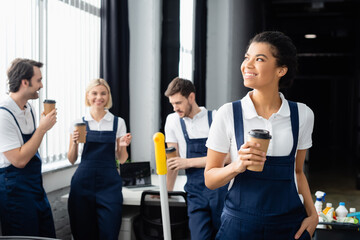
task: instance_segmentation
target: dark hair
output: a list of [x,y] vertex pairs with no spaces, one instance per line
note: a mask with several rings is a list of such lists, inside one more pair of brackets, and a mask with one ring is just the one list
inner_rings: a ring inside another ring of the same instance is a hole
[[179,93],[183,96],[187,98],[190,94],[190,93],[194,92],[195,94],[195,87],[193,83],[190,80],[182,79],[178,77],[177,77],[173,79],[168,86],[168,87],[164,94],[167,97],[171,96],[175,94]]
[[258,34],[250,40],[248,48],[253,42],[262,43],[268,43],[271,47],[273,56],[277,59],[277,66],[281,67],[282,66],[286,66],[288,69],[286,74],[280,79],[279,84],[279,88],[287,88],[291,86],[295,77],[297,70],[297,51],[295,46],[290,38],[283,33],[278,31],[266,31]]
[[22,80],[25,79],[29,81],[31,85],[30,81],[34,74],[34,70],[33,68],[34,66],[40,68],[43,66],[43,63],[28,59],[17,58],[12,61],[12,62],[10,67],[7,72],[9,88],[10,93],[11,92],[17,92],[19,89]]

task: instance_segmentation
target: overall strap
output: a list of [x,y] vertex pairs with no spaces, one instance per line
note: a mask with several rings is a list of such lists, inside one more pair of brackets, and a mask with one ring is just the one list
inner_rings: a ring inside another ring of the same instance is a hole
[[180,122],[183,134],[186,141],[190,140],[189,139],[188,133],[187,132],[185,123],[183,119],[181,118],[180,117]]
[[291,153],[291,155],[295,155],[297,147],[298,142],[299,128],[299,119],[298,106],[296,102],[288,101],[288,102],[290,109],[291,124],[292,128],[293,140],[293,147]]
[[31,105],[29,105],[31,114],[32,116],[34,128],[34,133],[36,129],[35,123],[35,120],[34,115],[32,110]]
[[83,115],[82,120],[86,125],[86,131],[89,132],[90,132],[90,127],[89,129],[88,121],[86,121],[84,116]]
[[242,111],[241,101],[239,100],[237,101],[232,102],[233,109],[234,127],[235,134],[237,146],[238,151],[244,142],[243,136],[244,136],[243,122]]
[[17,120],[13,114],[10,110],[4,107],[0,107],[0,109],[6,110],[7,111],[11,114],[15,121],[15,122],[17,125],[22,135],[23,135],[23,134]]
[[212,123],[212,111],[208,111],[208,119],[209,129]]
[[118,117],[114,115],[113,128],[113,130],[115,134],[115,136],[118,128]]

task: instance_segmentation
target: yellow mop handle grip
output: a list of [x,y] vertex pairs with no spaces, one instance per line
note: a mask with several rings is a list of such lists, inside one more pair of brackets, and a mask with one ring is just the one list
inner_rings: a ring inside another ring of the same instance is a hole
[[153,138],[155,150],[155,154],[157,173],[159,175],[165,175],[167,172],[166,158],[165,143],[165,138],[163,133],[159,132],[158,132],[154,134]]

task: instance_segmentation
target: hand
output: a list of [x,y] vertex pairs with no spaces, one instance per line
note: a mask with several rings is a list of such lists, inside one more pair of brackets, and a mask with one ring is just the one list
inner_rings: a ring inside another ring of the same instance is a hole
[[309,233],[311,237],[313,235],[315,230],[318,223],[318,217],[316,213],[316,216],[310,216],[304,219],[300,227],[300,228],[295,235],[295,239],[299,239],[305,230],[306,229]]
[[45,132],[46,132],[52,128],[55,124],[57,120],[57,114],[56,109],[53,109],[51,112],[46,115],[45,116],[44,112],[43,112],[40,117],[39,127],[37,127]]
[[121,147],[125,146],[126,147],[130,145],[132,139],[132,135],[129,133],[126,134],[120,138],[119,145]]
[[185,169],[189,168],[187,166],[187,159],[182,158],[178,157],[173,157],[175,158],[171,158],[167,160],[167,165],[170,170],[178,170]]
[[[78,144],[79,136],[80,134],[78,130],[76,128],[73,132],[72,137],[72,141],[76,144]],[[85,137],[87,133],[85,130]]]
[[248,166],[255,165],[263,165],[266,160],[266,153],[259,150],[258,147],[260,147],[259,143],[249,142],[245,142],[247,143],[243,144],[238,152],[238,158],[236,162],[234,163],[235,171],[239,173],[240,173],[244,172],[247,168]]

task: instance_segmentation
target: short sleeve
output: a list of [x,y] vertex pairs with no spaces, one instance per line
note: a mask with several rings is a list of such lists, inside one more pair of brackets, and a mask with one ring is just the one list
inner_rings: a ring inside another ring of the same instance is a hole
[[14,119],[13,118],[8,112],[4,110],[0,110],[0,127],[1,125],[2,129],[0,132],[0,152],[4,152],[21,147],[22,146],[22,142],[19,138],[19,131]]
[[230,116],[228,115],[233,115],[228,111],[232,111],[231,106],[231,102],[230,104],[226,104],[221,107],[216,113],[215,117],[212,124],[210,128],[208,139],[206,145],[208,148],[218,152],[227,153],[229,152],[231,142],[229,134],[229,129],[228,129],[230,121]]
[[118,117],[118,130],[117,128],[116,138],[119,138],[125,135],[127,131],[126,124],[124,120],[125,119],[123,119],[120,117]]
[[298,104],[299,110],[299,117],[300,127],[299,132],[298,149],[302,150],[307,149],[309,149],[312,145],[312,135],[314,124],[314,114],[312,110],[307,106],[304,104],[300,103]]
[[168,143],[178,143],[178,140],[176,136],[175,128],[176,128],[174,115],[173,114],[169,114],[167,117],[165,124],[165,129],[164,127],[165,133],[165,142]]

